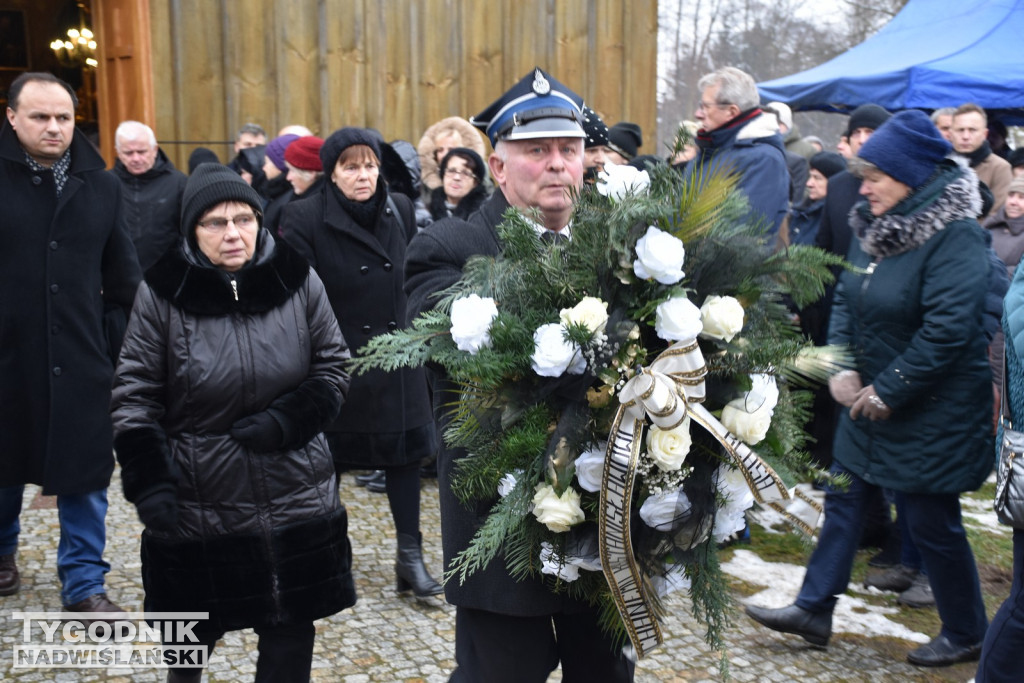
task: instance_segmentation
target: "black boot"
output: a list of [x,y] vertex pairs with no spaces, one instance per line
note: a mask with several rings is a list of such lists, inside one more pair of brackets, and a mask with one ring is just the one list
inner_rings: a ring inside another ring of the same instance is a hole
[[397,538],[397,551],[395,567],[396,579],[396,591],[403,592],[411,590],[418,597],[438,595],[443,593],[443,588],[429,574],[423,562],[421,549],[420,538],[408,534],[398,533]]

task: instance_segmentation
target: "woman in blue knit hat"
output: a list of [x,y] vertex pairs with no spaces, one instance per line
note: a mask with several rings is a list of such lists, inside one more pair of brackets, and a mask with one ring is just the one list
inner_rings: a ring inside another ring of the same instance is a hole
[[992,393],[982,321],[989,276],[986,239],[975,218],[982,207],[975,173],[946,158],[951,148],[923,112],[905,111],[894,115],[865,142],[850,167],[862,177],[861,200],[851,213],[850,224],[856,237],[847,258],[858,268],[843,273],[837,285],[828,342],[845,346],[853,353],[854,367],[831,378],[830,391],[842,408],[834,442],[832,474],[847,476],[850,485],[826,491],[824,525],[795,603],[779,610],[748,606],[747,615],[774,630],[796,634],[822,647],[831,637],[833,608],[849,584],[867,499],[876,486],[894,490],[930,580],[942,625],[939,636],[907,654],[908,661],[919,666],[945,666],[978,658],[987,625],[975,561],[961,521],[960,493],[978,488],[992,469]]

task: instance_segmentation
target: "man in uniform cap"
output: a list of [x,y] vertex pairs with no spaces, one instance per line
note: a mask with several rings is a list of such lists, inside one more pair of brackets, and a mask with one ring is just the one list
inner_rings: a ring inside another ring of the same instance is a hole
[[[468,220],[445,218],[415,236],[407,249],[406,282],[410,317],[425,311],[437,304],[434,295],[458,281],[468,258],[474,255],[498,255],[500,248],[496,227],[510,206],[522,211],[541,236],[568,233],[574,194],[582,184],[584,141],[582,98],[537,67],[480,114],[471,118],[472,123],[486,132],[494,149],[487,162],[499,190]],[[544,683],[560,662],[566,680],[589,680],[613,683],[633,681],[634,664],[606,637],[594,608],[563,594],[552,593],[540,579],[515,580],[499,557],[461,582],[449,581],[445,587],[446,599],[456,606],[456,669],[449,680],[496,683]],[[461,504],[451,489],[451,476],[456,460],[466,455],[464,450],[444,447],[438,457],[439,491],[445,566],[468,546],[481,520],[474,509]],[[435,414],[443,424],[449,419],[441,405],[452,385],[442,376],[435,392]]]

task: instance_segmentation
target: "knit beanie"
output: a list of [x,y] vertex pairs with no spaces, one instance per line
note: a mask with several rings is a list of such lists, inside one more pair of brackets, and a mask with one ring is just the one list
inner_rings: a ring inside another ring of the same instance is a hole
[[1009,185],[1007,190],[1007,194],[1016,192],[1017,193],[1024,194],[1024,176],[1018,176],[1013,179]]
[[791,108],[787,105],[781,102],[771,102],[764,107],[765,110],[768,110],[775,114],[779,124],[785,126],[788,130],[793,128],[793,116]]
[[484,181],[485,168],[483,160],[474,150],[467,148],[457,147],[452,149],[442,158],[440,166],[440,174],[442,179],[450,161],[454,157],[460,157],[467,161],[467,166],[470,166],[478,185],[482,184]]
[[1014,168],[1024,166],[1024,148],[1019,148],[1011,151],[1009,154],[1007,159],[1013,169]]
[[607,126],[596,112],[584,105],[582,126],[585,134],[585,148],[590,148],[607,145],[609,140],[608,135],[609,130]]
[[316,136],[304,136],[290,142],[285,150],[284,155],[285,161],[297,169],[321,172],[323,168],[319,153],[324,143],[323,139]]
[[632,159],[637,155],[639,147],[643,145],[641,128],[637,124],[629,122],[619,122],[610,127],[608,131],[609,147],[628,159]]
[[290,143],[300,138],[300,136],[293,134],[285,134],[271,140],[267,145],[264,153],[281,172],[286,172],[287,168],[285,164],[285,152]]
[[182,194],[181,231],[186,238],[192,239],[198,221],[205,212],[214,206],[223,202],[235,201],[250,205],[257,214],[261,213],[262,201],[258,193],[234,171],[224,165],[215,163],[203,163],[189,176]]
[[938,164],[945,159],[952,149],[950,143],[943,138],[928,116],[919,110],[905,110],[894,115],[885,123],[881,125],[861,147],[857,157],[873,164],[886,174],[912,188],[918,188],[925,184],[935,171]]
[[809,160],[809,166],[828,178],[846,169],[846,160],[839,154],[832,152],[823,151],[815,154]]
[[847,129],[845,135],[848,137],[859,128],[867,128],[875,131],[890,118],[889,112],[881,106],[874,104],[864,104],[853,110],[849,117]]
[[218,156],[213,150],[203,147],[197,147],[191,154],[188,161],[189,174],[193,173],[196,168],[203,163],[220,163]]
[[322,168],[331,169],[335,165],[345,149],[354,145],[364,145],[370,148],[378,160],[382,160],[382,154],[380,144],[381,139],[379,133],[375,134],[367,129],[355,127],[344,127],[331,134],[323,144],[319,151]]

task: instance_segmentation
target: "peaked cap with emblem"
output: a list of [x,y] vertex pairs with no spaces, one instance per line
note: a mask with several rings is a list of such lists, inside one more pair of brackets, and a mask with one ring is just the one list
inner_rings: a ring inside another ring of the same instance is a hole
[[493,147],[499,140],[514,140],[553,137],[586,137],[582,127],[583,115],[583,98],[537,67],[483,111],[470,119],[470,123],[486,133]]

